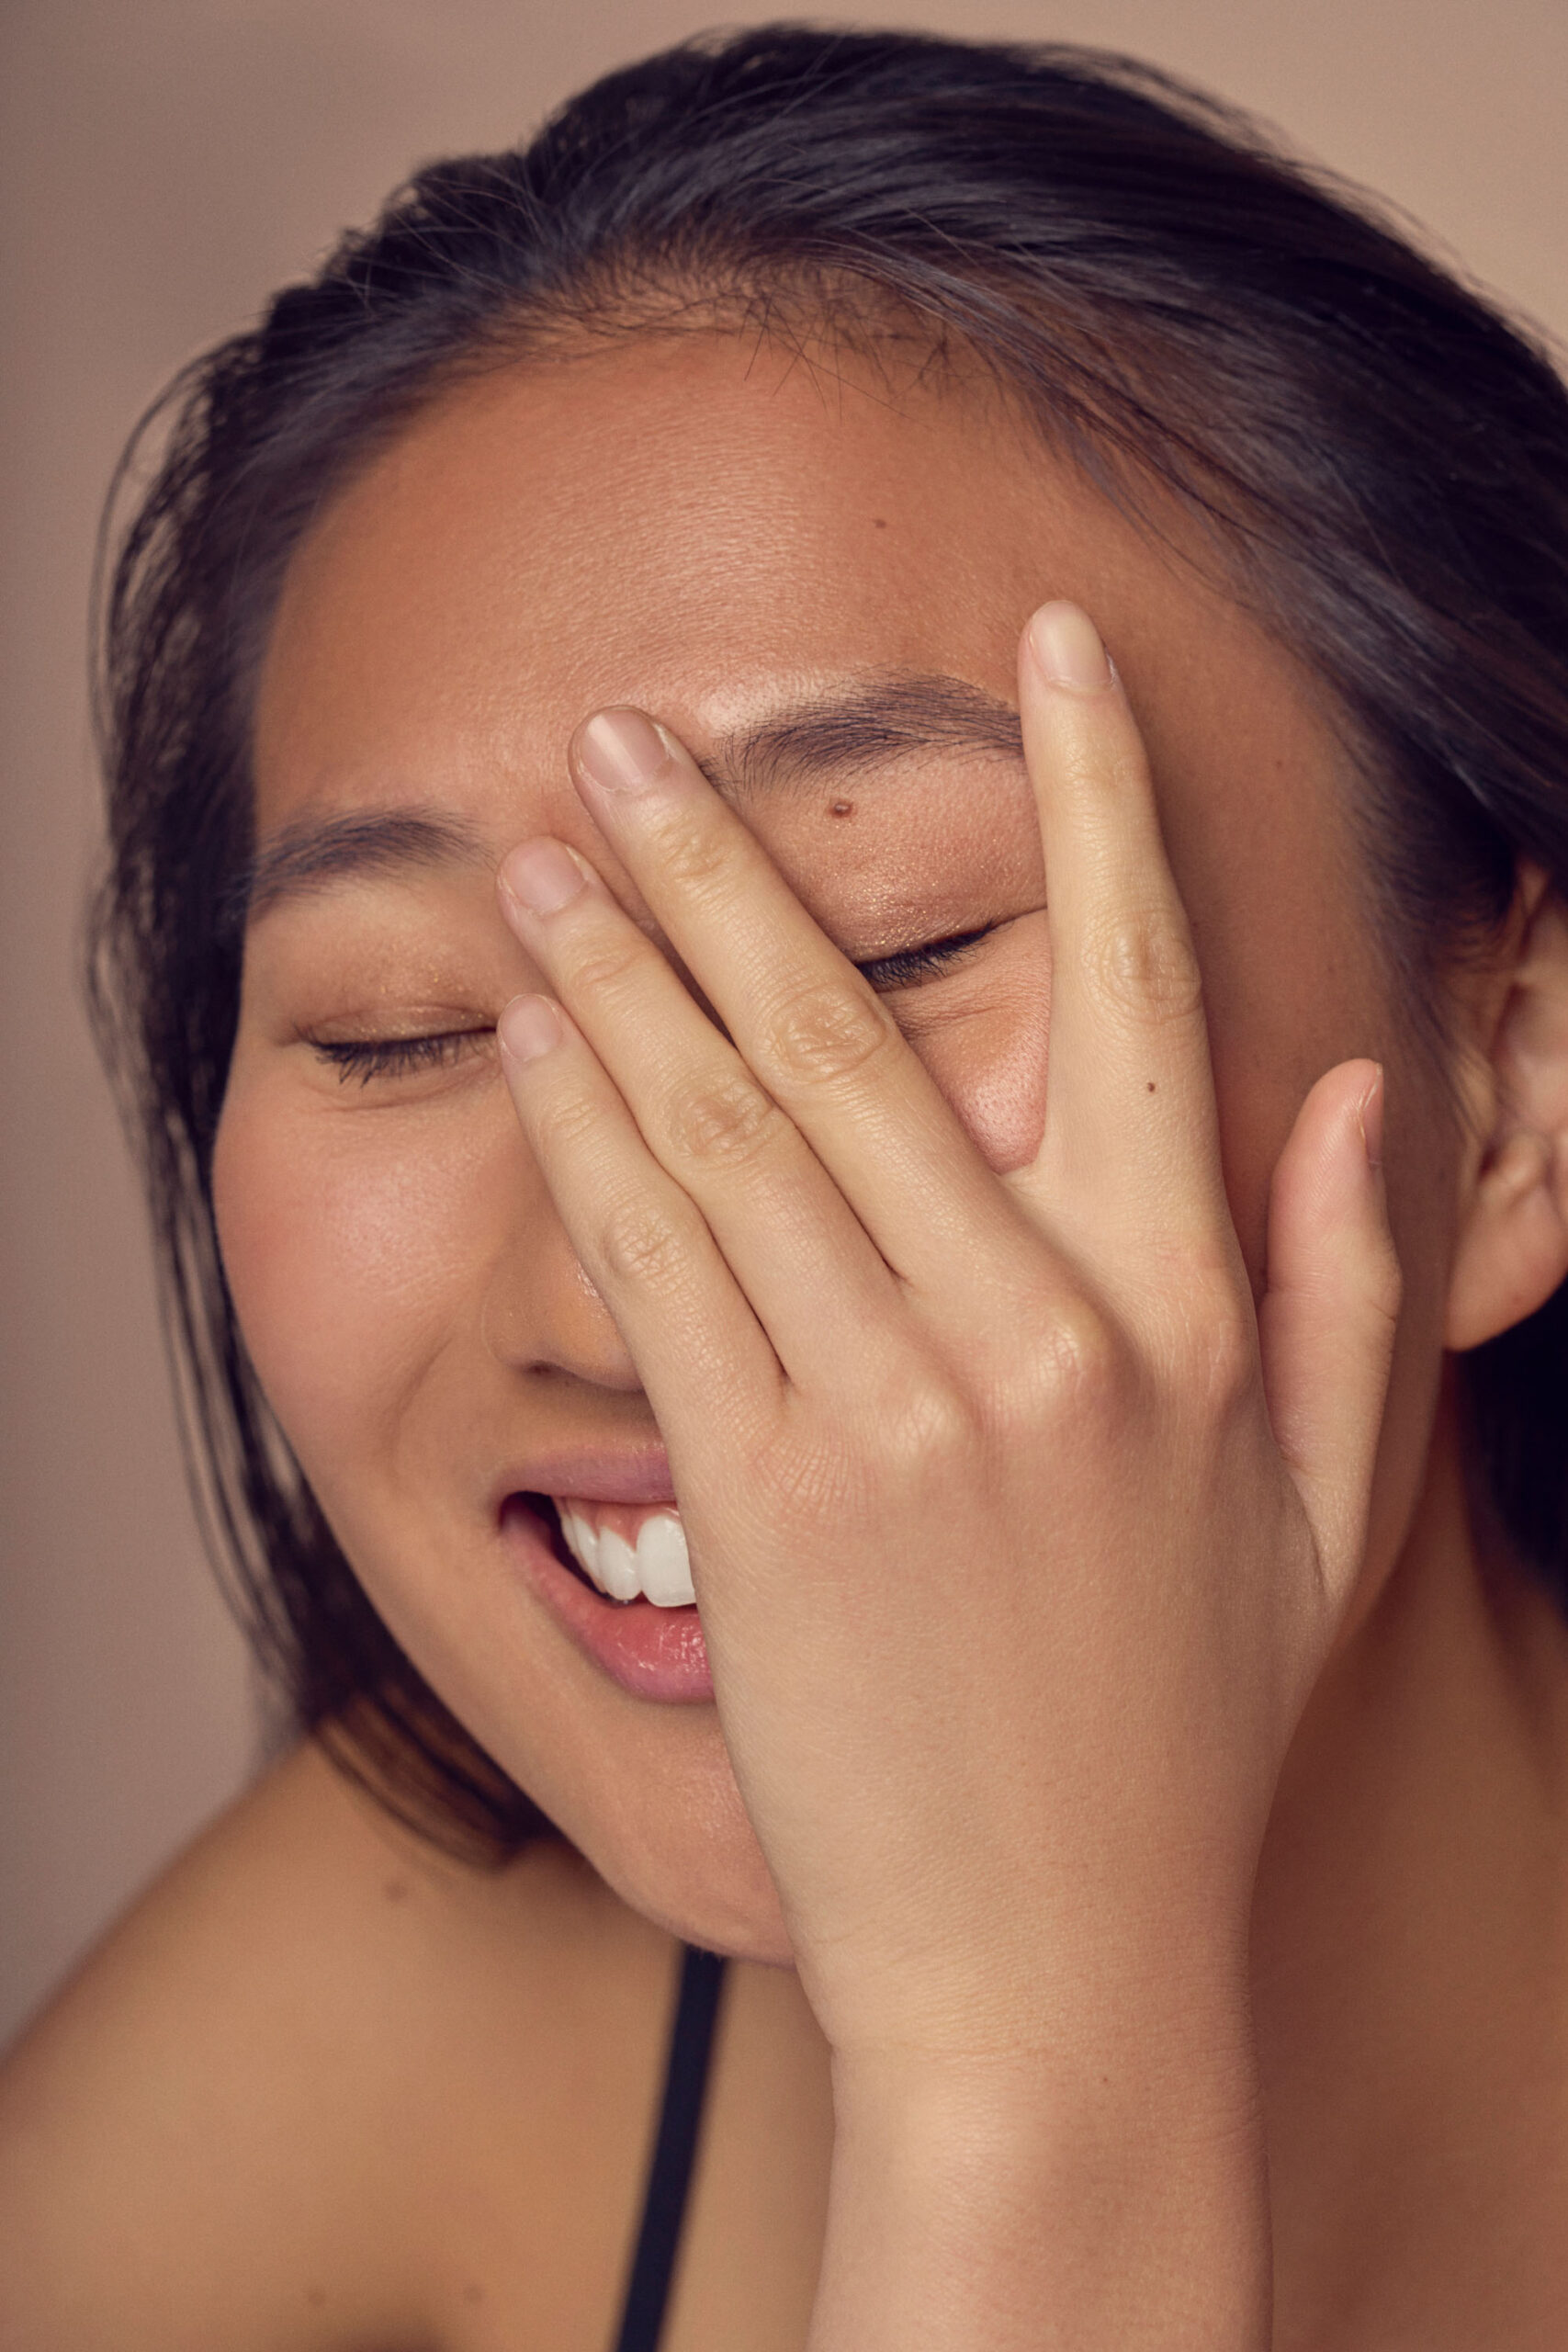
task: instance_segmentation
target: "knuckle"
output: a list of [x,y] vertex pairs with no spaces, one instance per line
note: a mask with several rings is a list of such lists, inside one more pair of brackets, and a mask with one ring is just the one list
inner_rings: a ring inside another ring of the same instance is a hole
[[546,1161],[561,1156],[574,1163],[581,1161],[585,1147],[597,1146],[601,1136],[603,1122],[602,1107],[590,1095],[565,1089],[555,1099],[535,1100],[530,1108],[530,1123],[536,1148]]
[[661,883],[672,886],[685,895],[708,896],[718,885],[728,882],[734,868],[734,858],[727,833],[707,824],[694,821],[690,808],[683,808],[660,832],[655,846]]
[[688,1254],[684,1238],[666,1213],[647,1198],[630,1198],[615,1204],[602,1219],[598,1238],[604,1266],[613,1283],[644,1290],[663,1291],[671,1287]]
[[917,1363],[903,1380],[884,1385],[878,1395],[875,1417],[878,1454],[886,1473],[901,1492],[943,1470],[953,1461],[970,1459],[981,1434],[983,1416],[979,1401],[929,1364]]
[[750,1465],[753,1500],[767,1523],[776,1527],[802,1516],[814,1521],[824,1515],[841,1522],[857,1519],[871,1498],[873,1484],[863,1454],[840,1432],[814,1432],[811,1443],[803,1444],[795,1433],[784,1433],[755,1449]]
[[1259,1372],[1256,1314],[1247,1285],[1221,1244],[1188,1238],[1178,1247],[1168,1276],[1145,1300],[1150,1351],[1159,1387],[1179,1402],[1183,1417],[1200,1421],[1224,1420],[1250,1398]]
[[1080,1295],[1056,1302],[1009,1385],[1012,1414],[1037,1422],[1043,1417],[1051,1422],[1097,1420],[1117,1414],[1125,1399],[1128,1374],[1127,1353],[1111,1322],[1090,1300]]
[[1222,1416],[1226,1416],[1251,1394],[1257,1374],[1255,1324],[1228,1283],[1222,1294],[1213,1295],[1201,1304],[1193,1317],[1190,1347],[1193,1393]]
[[829,1086],[857,1073],[887,1045],[893,1033],[891,1022],[874,998],[862,997],[835,983],[806,986],[776,1006],[762,1025],[760,1053],[768,1072],[789,1083],[804,1086]]
[[761,1090],[739,1074],[678,1088],[666,1112],[666,1129],[672,1150],[684,1161],[713,1166],[745,1164],[773,1143],[783,1122],[781,1112]]
[[647,967],[650,951],[640,936],[629,941],[614,935],[583,944],[572,961],[570,977],[571,989],[579,998],[607,999],[615,997],[636,982]]
[[1161,1022],[1189,1019],[1201,1010],[1202,1000],[1201,971],[1188,926],[1175,911],[1163,907],[1122,910],[1090,932],[1083,944],[1085,973],[1099,994],[1119,1012]]
[[903,1509],[923,1496],[936,1510],[951,1498],[955,1467],[967,1475],[989,1440],[981,1400],[945,1375],[942,1367],[917,1353],[914,1361],[882,1366],[829,1421],[814,1420],[806,1443],[796,1431],[749,1459],[750,1492],[775,1524],[807,1510],[813,1517],[829,1514],[842,1539],[878,1523],[892,1496]]

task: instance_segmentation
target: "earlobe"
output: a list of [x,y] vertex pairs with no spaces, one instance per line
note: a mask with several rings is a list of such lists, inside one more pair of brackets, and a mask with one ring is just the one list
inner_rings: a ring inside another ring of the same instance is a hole
[[1568,1278],[1568,915],[1537,867],[1521,872],[1519,944],[1486,1053],[1488,1127],[1463,1213],[1450,1283],[1444,1342],[1451,1351],[1472,1349],[1529,1316]]
[[1517,1131],[1481,1169],[1450,1274],[1444,1345],[1456,1351],[1472,1348],[1525,1318],[1545,1302],[1568,1273],[1568,1216],[1564,1213],[1559,1157],[1540,1136]]

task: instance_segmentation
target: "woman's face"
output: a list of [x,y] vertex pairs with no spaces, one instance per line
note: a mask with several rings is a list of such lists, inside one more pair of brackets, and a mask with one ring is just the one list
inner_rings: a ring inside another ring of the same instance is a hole
[[[1227,1184],[1245,1254],[1260,1283],[1268,1180],[1308,1085],[1333,1062],[1369,1052],[1390,1065],[1390,1176],[1409,1298],[1371,1572],[1387,1567],[1415,1498],[1434,1391],[1455,1160],[1438,1105],[1400,1043],[1342,811],[1342,762],[1294,664],[973,389],[890,390],[880,375],[705,333],[494,373],[452,393],[381,455],[329,511],[292,563],[260,688],[254,747],[261,889],[247,938],[243,1012],[215,1165],[221,1247],[244,1333],[264,1385],[342,1545],[396,1635],[458,1716],[631,1903],[684,1934],[735,1951],[785,1955],[773,1890],[736,1793],[713,1704],[631,1691],[601,1667],[515,1556],[507,1498],[660,1479],[659,1435],[626,1349],[575,1258],[518,1129],[490,1033],[509,997],[541,985],[496,908],[494,866],[519,838],[548,831],[580,847],[637,917],[648,918],[568,780],[566,741],[594,707],[635,703],[664,719],[710,768],[835,943],[861,963],[976,933],[971,948],[913,976],[884,971],[898,1021],[998,1169],[1031,1153],[1043,1118],[1050,969],[1039,839],[1010,716],[1020,626],[1046,596],[1081,601],[1105,632],[1147,733],[1169,846],[1205,971]],[[400,1060],[373,1041],[444,1038]]]

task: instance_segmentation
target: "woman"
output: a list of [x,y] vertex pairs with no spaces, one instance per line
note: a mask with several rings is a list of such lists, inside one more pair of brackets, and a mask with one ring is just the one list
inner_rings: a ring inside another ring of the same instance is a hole
[[[139,1100],[213,1513],[305,1736],[124,1921],[12,2060],[6,2111],[9,2340],[25,2346],[595,2346],[858,2347],[1542,2346],[1561,2340],[1563,2300],[1563,1358],[1568,1126],[1568,402],[1530,344],[1346,198],[1262,151],[1246,125],[1139,67],[1082,55],[779,28],[677,51],[598,85],[520,153],[442,164],[188,379],[113,574],[106,668],[114,866],[98,921],[100,1004]],[[682,1946],[729,1957],[694,2187],[680,2223],[715,1979]]]

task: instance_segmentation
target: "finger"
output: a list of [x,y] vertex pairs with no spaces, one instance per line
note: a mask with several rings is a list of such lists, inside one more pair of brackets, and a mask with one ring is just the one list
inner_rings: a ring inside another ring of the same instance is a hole
[[677,740],[637,710],[596,713],[573,740],[572,766],[580,789],[678,954],[718,1013],[756,1080],[802,1133],[888,1264],[908,1282],[939,1294],[951,1283],[956,1249],[975,1265],[987,1246],[1016,1247],[1016,1217],[981,1155],[875,993],[809,917],[754,837],[712,789]]
[[1221,1176],[1207,1033],[1191,933],[1165,854],[1144,746],[1130,707],[1089,617],[1074,605],[1043,605],[1024,632],[1020,659],[1021,720],[1041,828],[1047,887],[1053,971],[1046,1125],[1037,1164],[1013,1180],[1021,1190],[1060,1210],[1065,1187],[1092,1204],[1097,1222],[1121,1215],[1145,1233],[1231,1231]]
[[719,1424],[746,1442],[745,1414],[776,1401],[782,1383],[777,1359],[694,1203],[653,1160],[607,1075],[565,1012],[543,996],[521,996],[506,1006],[496,1026],[502,1067],[522,1127],[577,1255],[623,1336],[668,1444],[703,1444]]
[[666,959],[628,917],[584,860],[558,842],[542,839],[520,845],[503,863],[499,876],[503,910],[573,1019],[659,1165],[692,1199],[792,1379],[820,1387],[823,1372],[866,1373],[877,1336],[903,1307],[897,1283],[808,1144],[681,984]]
[[1359,1567],[1399,1309],[1402,1279],[1388,1221],[1382,1168],[1382,1074],[1377,1063],[1352,1060],[1329,1071],[1310,1091],[1276,1169],[1270,1193],[1268,1231],[1268,1287],[1258,1318],[1264,1383],[1275,1438],[1303,1495],[1332,1600],[1344,1600]]

